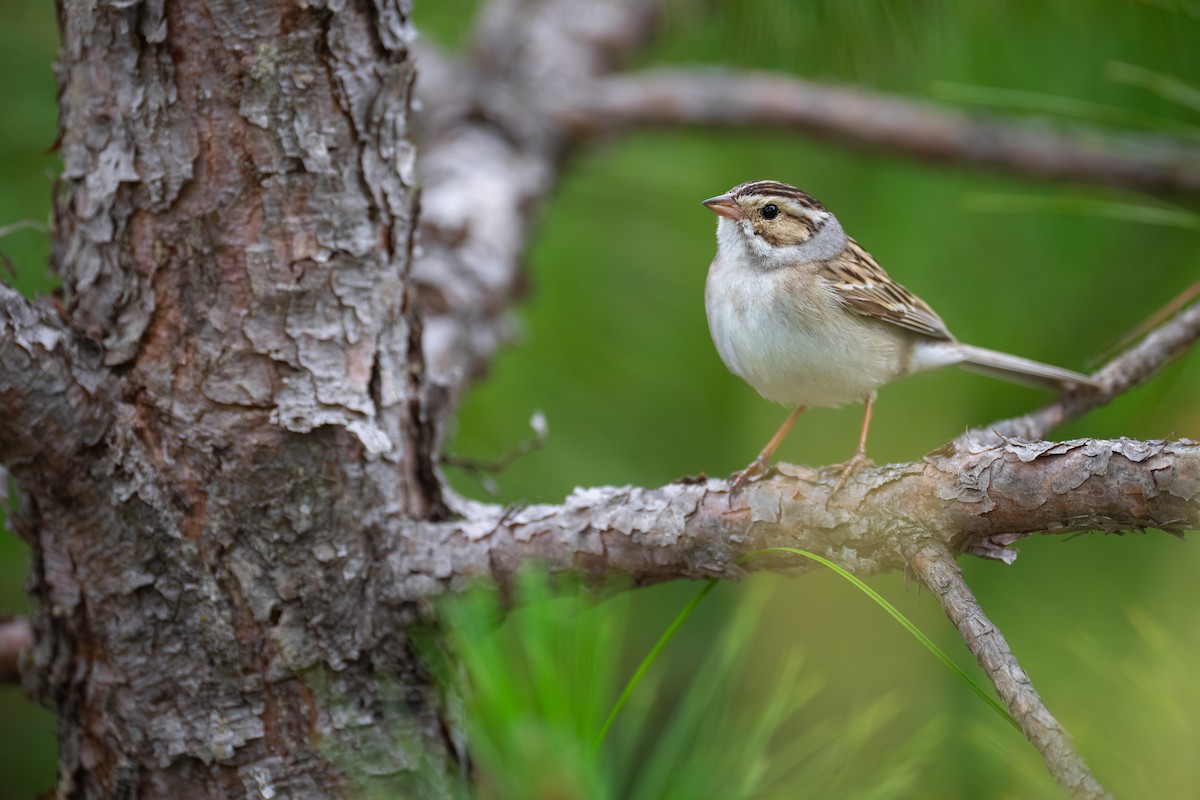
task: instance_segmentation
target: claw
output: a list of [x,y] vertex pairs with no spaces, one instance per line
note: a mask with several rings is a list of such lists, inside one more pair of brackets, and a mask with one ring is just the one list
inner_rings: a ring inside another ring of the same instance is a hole
[[752,463],[742,470],[730,476],[730,491],[728,499],[728,506],[732,511],[732,504],[734,499],[747,482],[753,478],[765,475],[770,471],[770,458],[786,436],[800,414],[806,409],[802,406],[798,406],[790,414],[782,425]]
[[770,466],[768,458],[761,454],[744,469],[734,473],[729,478],[730,487],[728,498],[728,507],[732,510],[733,501],[742,488],[752,479],[764,476],[769,472]]
[[873,391],[865,400],[864,417],[861,430],[858,448],[850,460],[840,465],[834,465],[841,473],[830,494],[837,494],[843,487],[850,476],[863,467],[875,464],[865,456],[865,452],[867,436],[870,425],[875,396]]
[[864,467],[870,466],[874,466],[874,462],[867,458],[863,452],[856,452],[852,458],[840,465],[832,465],[831,469],[836,469],[841,472],[832,490],[831,494],[837,494],[843,487],[848,479],[856,472]]

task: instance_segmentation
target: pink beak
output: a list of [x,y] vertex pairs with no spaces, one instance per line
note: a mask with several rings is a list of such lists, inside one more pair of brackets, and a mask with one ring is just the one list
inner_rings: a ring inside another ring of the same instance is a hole
[[702,202],[705,206],[718,215],[724,217],[734,220],[742,219],[744,215],[742,211],[731,195],[725,194],[708,199]]

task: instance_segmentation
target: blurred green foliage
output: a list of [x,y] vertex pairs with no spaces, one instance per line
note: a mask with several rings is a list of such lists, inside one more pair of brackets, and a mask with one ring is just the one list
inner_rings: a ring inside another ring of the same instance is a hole
[[[605,143],[576,158],[543,213],[529,257],[531,295],[517,312],[521,336],[468,396],[448,447],[456,456],[495,457],[528,436],[528,418],[538,409],[549,419],[549,441],[498,476],[499,501],[556,502],[575,487],[606,483],[655,485],[693,473],[725,474],[746,464],[785,415],[724,370],[708,338],[702,299],[704,275],[713,251],[713,218],[698,202],[745,179],[775,178],[799,185],[822,200],[894,276],[929,302],[961,339],[1078,369],[1200,275],[1200,232],[1138,221],[1139,214],[1089,213],[1086,204],[1138,205],[1195,215],[1196,198],[1161,202],[1129,193],[1041,183],[954,167],[924,165],[776,131],[734,133],[692,130],[641,133]],[[699,64],[767,69],[1026,116],[1055,110],[1062,125],[1087,130],[1086,108],[1118,109],[1127,120],[1184,133],[1200,124],[1185,88],[1200,85],[1200,8],[1190,0],[1012,0],[830,0],[721,3],[710,0],[664,0],[664,36],[636,65]],[[1190,796],[1200,789],[1200,702],[1192,667],[1200,661],[1194,576],[1200,566],[1197,545],[1153,532],[1127,536],[1035,537],[1013,567],[964,559],[968,580],[1104,784],[1119,797]],[[910,797],[1057,797],[1035,753],[874,606],[831,575],[818,571],[795,581],[764,574],[714,593],[663,656],[657,694],[678,695],[709,652],[726,642],[716,633],[747,597],[767,597],[738,653],[736,709],[761,709],[792,688],[775,685],[776,666],[804,655],[804,676],[822,684],[803,704],[805,720],[838,719],[889,698],[868,732],[880,754],[899,747],[933,720],[946,730]],[[5,0],[0,5],[0,155],[0,225],[48,218],[54,134],[53,8],[32,0]],[[879,462],[913,460],[970,426],[1029,410],[1045,399],[1034,391],[948,370],[885,388],[878,405],[868,452]],[[1056,433],[1060,437],[1200,437],[1200,360],[1191,354],[1144,387]],[[0,797],[27,797],[53,783],[53,723],[10,687],[0,687]],[[621,668],[629,671],[696,588],[666,584],[620,598]],[[779,456],[810,465],[843,460],[855,443],[858,411],[818,409],[803,416]],[[965,666],[971,661],[935,603],[896,574],[870,582]],[[474,1],[417,2],[417,22],[428,37],[453,49],[467,38]],[[25,229],[0,240],[24,291],[45,290],[46,235]],[[8,535],[0,537],[0,612],[19,612],[27,550]],[[1154,91],[1143,78],[1153,72],[1183,83],[1185,92]],[[472,476],[447,470],[460,492],[488,497]],[[788,736],[763,746],[766,764],[787,760]],[[648,732],[670,725],[651,710],[642,718]],[[978,202],[1001,194],[1029,200]],[[872,761],[882,782],[888,761]]]
[[[919,791],[925,765],[936,758],[946,730],[937,720],[926,724],[901,746],[879,747],[877,739],[903,706],[896,691],[837,714],[836,720],[816,718],[806,707],[822,688],[796,649],[780,651],[777,659],[750,669],[759,619],[774,593],[766,585],[738,591],[738,602],[710,605],[686,623],[704,626],[709,640],[687,671],[671,675],[652,667],[602,744],[595,737],[618,689],[643,646],[632,615],[638,599],[627,591],[608,598],[561,576],[552,582],[536,568],[521,573],[512,597],[501,600],[494,590],[482,586],[438,602],[439,632],[425,631],[423,652],[438,681],[461,706],[475,770],[474,778],[435,771],[428,763],[416,778],[381,769],[358,753],[335,753],[365,798],[431,797],[435,786],[459,798],[675,800],[716,797],[728,800],[793,797],[798,784],[811,797],[902,798]],[[506,615],[501,608],[515,598],[516,610]],[[770,692],[752,684],[765,677]],[[404,708],[398,703],[394,715],[403,720]],[[395,746],[402,751],[408,743],[399,737]]]

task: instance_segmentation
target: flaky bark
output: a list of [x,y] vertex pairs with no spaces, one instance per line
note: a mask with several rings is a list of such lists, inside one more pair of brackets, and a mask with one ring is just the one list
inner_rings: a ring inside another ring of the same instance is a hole
[[[62,453],[4,454],[22,488],[15,524],[34,549],[32,587],[38,636],[25,677],[34,694],[61,715],[59,793],[74,797],[333,796],[343,785],[321,739],[392,746],[387,720],[413,730],[422,750],[438,754],[441,732],[426,678],[419,673],[404,633],[414,613],[382,571],[399,518],[419,520],[441,507],[422,412],[424,384],[412,309],[404,306],[417,197],[407,118],[414,73],[407,5],[387,2],[333,9],[284,3],[63,3],[61,63],[63,190],[57,200],[54,266],[62,277],[66,322],[87,337],[95,357],[72,365],[73,396],[92,392],[91,404],[75,403],[76,431],[62,436],[56,411],[28,429]],[[15,398],[33,414],[52,395],[72,339],[46,335],[26,360],[44,365],[45,396]],[[384,706],[383,684],[406,686],[403,722]],[[77,373],[103,363],[109,371],[86,382]],[[24,324],[25,340],[50,321]],[[313,695],[316,684],[337,700]]]
[[[778,557],[736,565],[741,556],[782,544],[826,555],[861,576],[904,568],[907,540],[933,537],[950,551],[1009,561],[1016,555],[1007,545],[1032,533],[1114,532],[1152,528],[1180,531],[1200,525],[1200,444],[1189,442],[1147,442],[1081,440],[1062,443],[1010,441],[973,451],[951,446],[916,463],[866,469],[835,494],[836,470],[822,471],[782,464],[776,473],[743,489],[729,509],[727,481],[715,479],[688,480],[658,488],[602,487],[576,491],[563,505],[528,506],[515,512],[494,506],[478,506],[463,520],[436,524],[446,545],[433,554],[448,577],[487,571],[501,578],[532,556],[557,569],[570,568],[598,574],[623,573],[639,584],[675,578],[735,577],[747,569],[780,567]],[[417,556],[401,562],[410,568],[423,562]]]
[[0,373],[0,415],[7,423],[0,427],[0,450],[11,470],[35,460],[45,460],[58,470],[68,470],[78,450],[95,445],[110,423],[110,404],[115,386],[100,363],[100,351],[93,342],[64,324],[52,311],[29,303],[11,288],[0,286],[0,362],[5,366]]
[[[423,53],[421,197],[409,121],[415,74],[412,28],[405,0],[349,4],[62,1],[59,70],[63,172],[57,203],[53,265],[64,281],[61,302],[36,306],[0,288],[0,458],[20,484],[15,526],[32,546],[33,645],[25,651],[24,682],[60,719],[60,797],[344,796],[350,783],[337,753],[382,753],[363,769],[415,781],[427,765],[438,774],[462,759],[458,736],[413,652],[407,633],[429,599],[481,574],[504,580],[528,559],[597,576],[626,575],[636,584],[676,578],[735,577],[746,569],[805,569],[792,558],[739,558],[779,543],[823,553],[864,576],[916,563],[912,542],[1008,560],[1013,540],[1033,532],[1195,527],[1200,516],[1200,450],[1190,442],[1024,442],[1140,381],[1197,338],[1200,310],[1188,309],[1102,375],[1106,392],[1066,400],[1030,417],[962,438],[917,463],[865,470],[840,493],[831,493],[831,475],[791,466],[749,486],[730,510],[724,481],[699,478],[666,486],[581,488],[561,504],[507,509],[457,498],[436,470],[440,440],[464,385],[482,372],[508,333],[504,315],[521,289],[520,259],[529,230],[565,159],[595,133],[630,125],[711,122],[668,107],[644,112],[662,76],[613,78],[613,68],[653,32],[654,3],[495,0],[484,7],[468,57],[454,61]],[[1042,168],[1043,160],[1005,157],[991,165],[1135,186],[1161,164],[1091,158],[1084,173]],[[1007,125],[988,126],[998,153],[1028,152],[1026,135]],[[907,119],[900,101],[866,98],[876,111]],[[1065,160],[1074,142],[1061,138],[1037,140]],[[5,664],[28,640],[0,640]],[[936,592],[941,554],[922,575]],[[977,162],[966,149],[949,147],[942,157]]]

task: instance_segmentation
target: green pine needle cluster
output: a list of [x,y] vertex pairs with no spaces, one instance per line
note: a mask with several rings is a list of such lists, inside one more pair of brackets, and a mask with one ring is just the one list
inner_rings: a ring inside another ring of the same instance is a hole
[[[361,763],[356,754],[336,755],[372,799],[443,796],[504,799],[668,800],[791,797],[800,785],[812,796],[882,798],[911,796],[927,762],[935,756],[947,726],[935,718],[916,731],[905,732],[899,745],[882,746],[903,706],[896,693],[865,702],[857,711],[832,719],[812,713],[810,706],[822,686],[795,648],[769,666],[748,663],[755,649],[749,646],[770,593],[749,585],[726,618],[713,629],[702,654],[688,654],[661,647],[713,584],[706,585],[643,661],[619,716],[610,715],[638,654],[628,639],[634,605],[629,592],[600,594],[573,581],[529,569],[518,578],[513,598],[501,598],[495,590],[481,586],[440,603],[437,627],[428,631],[421,649],[471,747],[471,766],[450,776],[426,764],[414,774],[393,775]],[[769,692],[755,685],[767,674]]]

